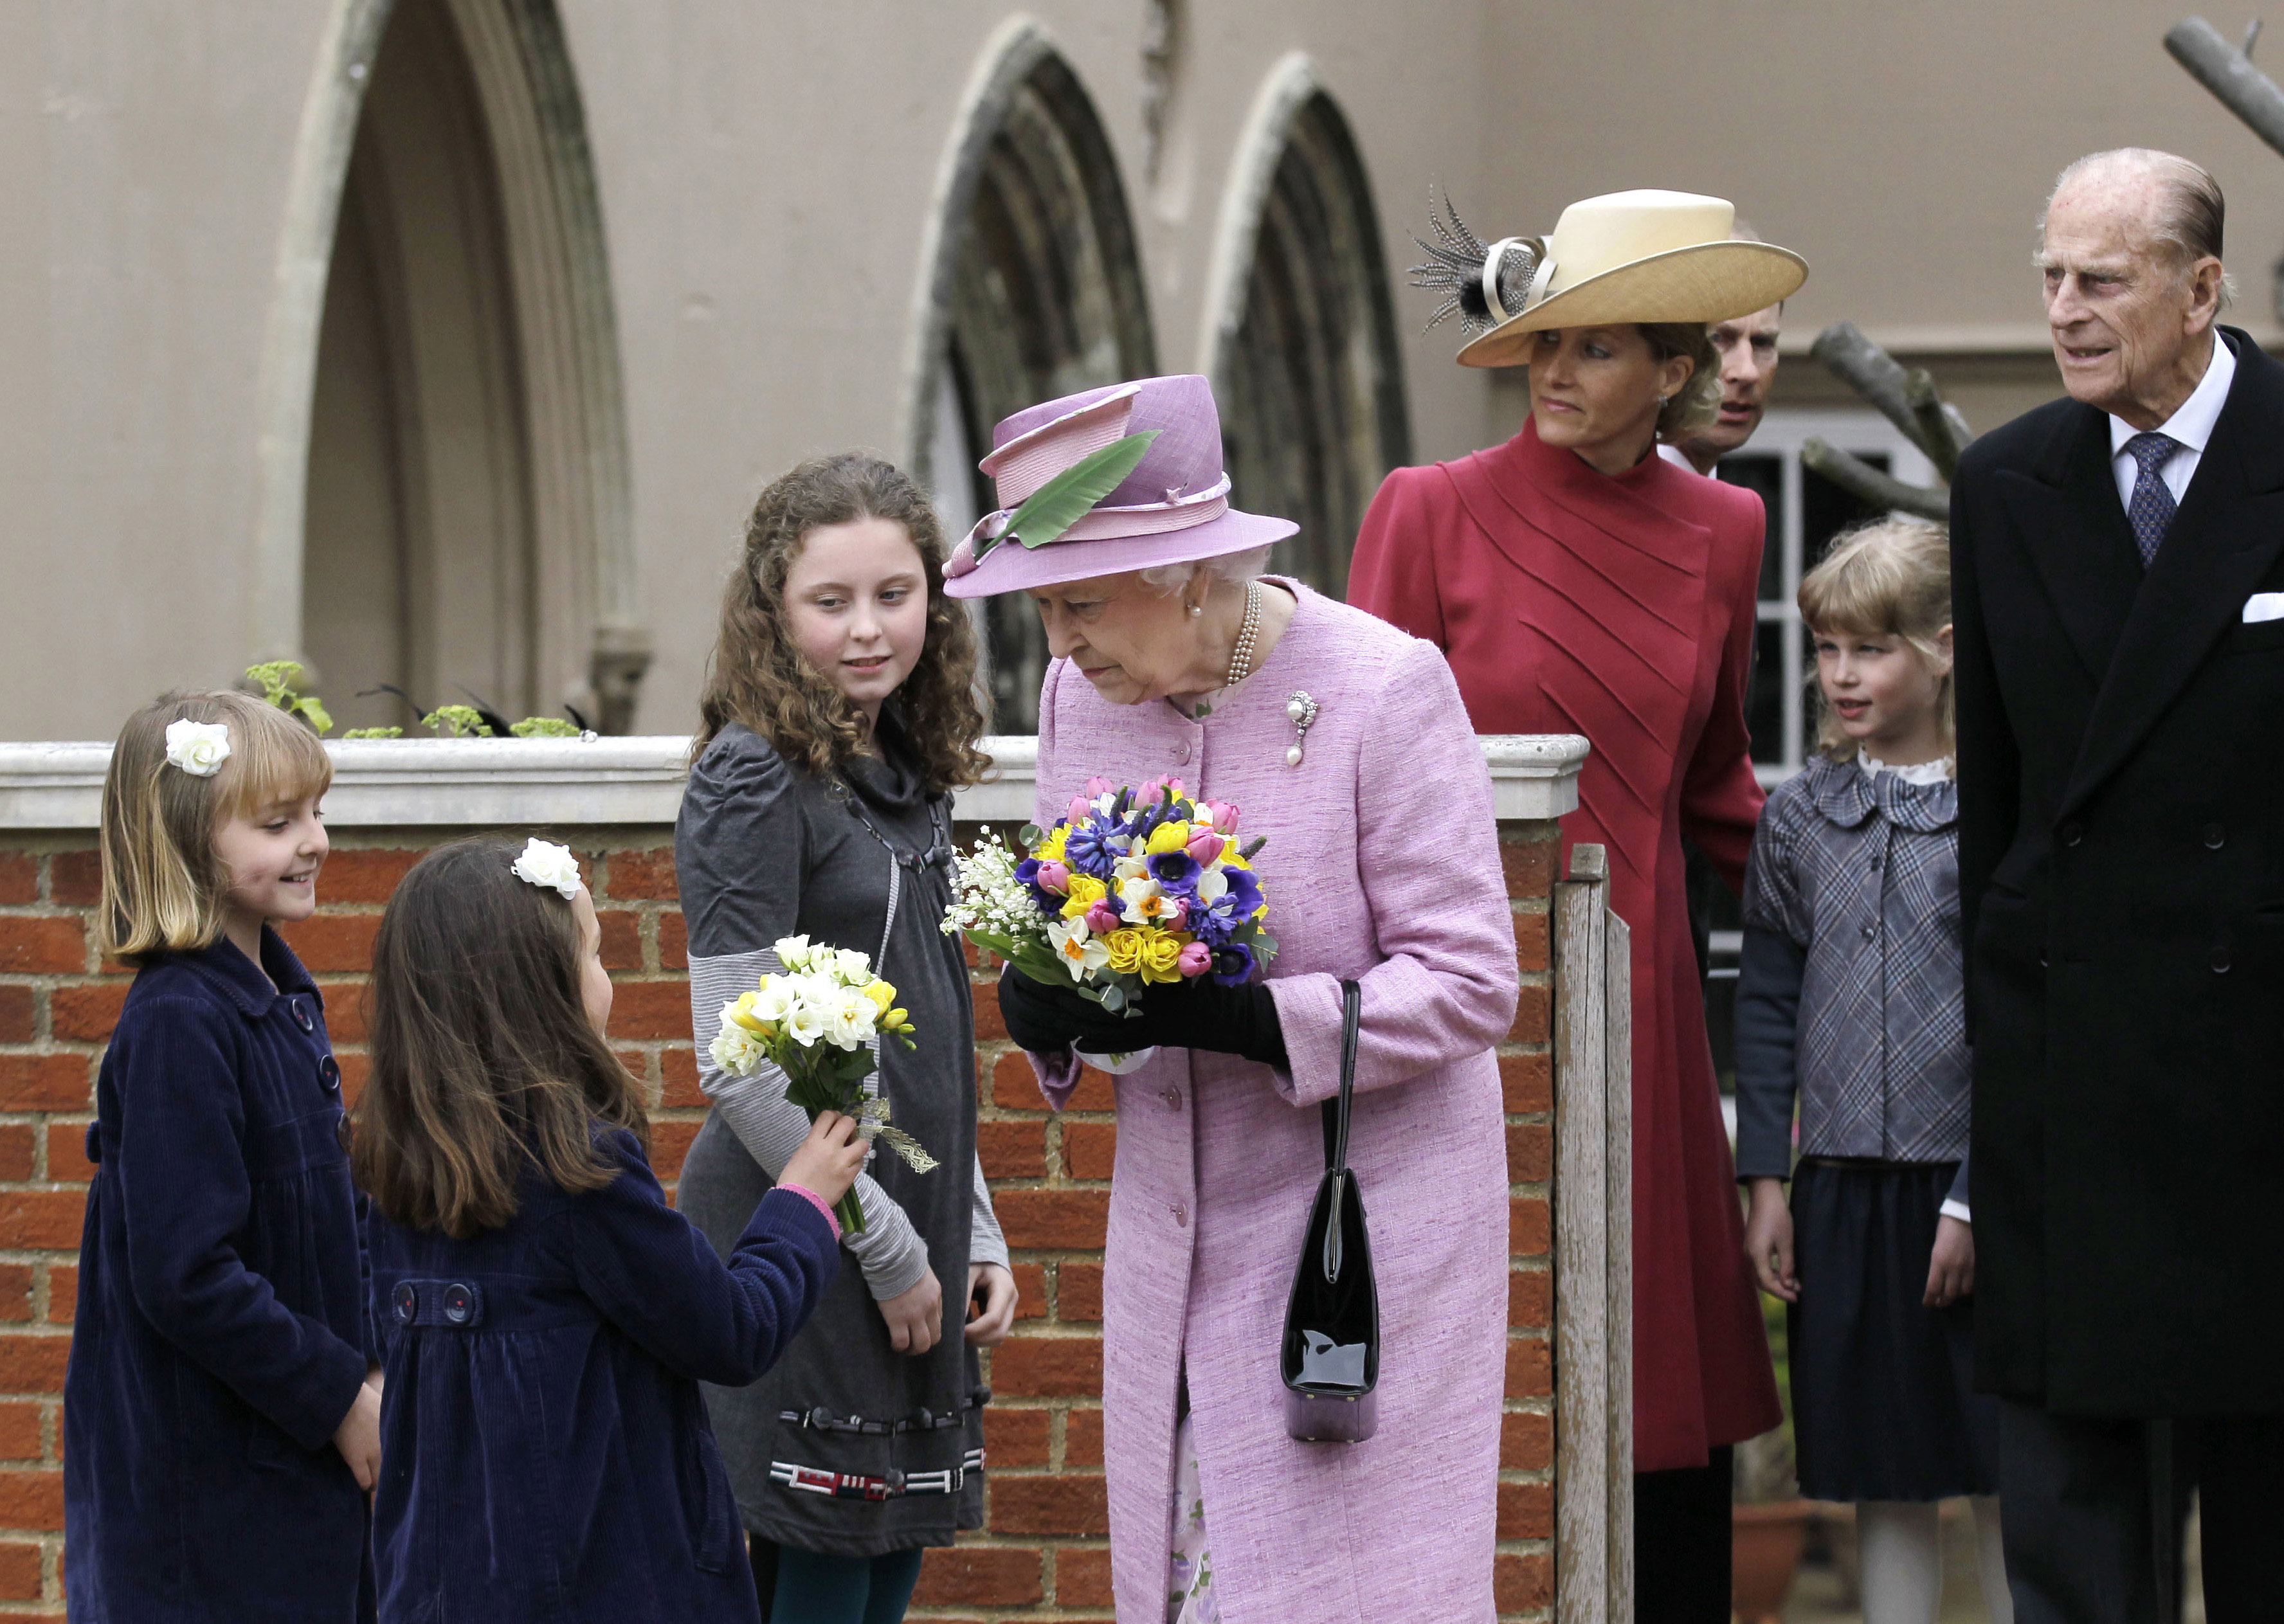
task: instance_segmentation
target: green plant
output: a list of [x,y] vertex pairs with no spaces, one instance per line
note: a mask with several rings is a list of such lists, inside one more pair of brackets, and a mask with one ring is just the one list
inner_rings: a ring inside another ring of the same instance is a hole
[[400,726],[379,726],[346,730],[341,736],[343,740],[388,739],[402,738],[404,730]]
[[578,738],[583,730],[567,720],[558,718],[532,716],[511,724],[510,732],[517,738]]
[[264,701],[299,716],[321,737],[333,726],[328,712],[317,696],[300,693],[295,687],[305,668],[299,661],[278,660],[252,665],[245,670],[246,679],[262,687]]
[[422,724],[442,737],[497,737],[494,731],[484,721],[480,712],[472,706],[455,704],[439,707],[422,717]]
[[1738,1503],[1775,1503],[1796,1499],[1799,1495],[1789,1377],[1788,1325],[1786,1304],[1775,1298],[1762,1293],[1761,1303],[1783,1417],[1777,1427],[1735,1446],[1733,1471],[1733,1499]]

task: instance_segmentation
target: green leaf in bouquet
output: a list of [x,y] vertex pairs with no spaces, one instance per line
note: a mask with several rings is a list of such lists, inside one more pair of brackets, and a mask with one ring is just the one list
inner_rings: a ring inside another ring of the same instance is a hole
[[[1086,457],[1049,479],[1014,511],[999,539],[1013,539],[1029,550],[1056,542],[1136,470],[1161,431],[1153,429],[1132,433]],[[980,541],[975,550],[979,561],[989,545]]]
[[1105,1009],[1115,1012],[1124,1009],[1129,1002],[1123,989],[1113,984],[1102,988],[1099,1000]]
[[1242,847],[1240,853],[1241,857],[1249,863],[1253,859],[1267,844],[1267,836],[1261,836],[1255,838]]
[[1036,847],[1044,839],[1046,832],[1036,824],[1027,822],[1019,832],[1019,838],[1025,849]]

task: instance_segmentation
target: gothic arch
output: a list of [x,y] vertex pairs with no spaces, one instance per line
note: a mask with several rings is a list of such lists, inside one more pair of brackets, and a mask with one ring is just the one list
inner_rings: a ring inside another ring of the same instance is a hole
[[[906,465],[935,490],[949,527],[962,531],[991,500],[974,466],[997,419],[1033,402],[1157,370],[1145,284],[1117,161],[1092,100],[1068,62],[1035,22],[1018,18],[1000,30],[985,51],[939,175],[916,316]],[[988,599],[982,609],[997,730],[1027,731],[1036,725],[1036,691],[1046,657],[1035,612],[1021,599]]]
[[265,356],[255,652],[312,658],[343,721],[404,720],[350,699],[354,690],[392,680],[432,704],[458,698],[463,684],[509,712],[551,712],[567,699],[614,731],[628,729],[647,651],[630,533],[626,440],[605,237],[579,94],[554,0],[345,0],[335,14],[304,115]]
[[1357,526],[1381,478],[1410,456],[1408,418],[1382,241],[1366,173],[1349,124],[1306,57],[1295,53],[1277,65],[1257,98],[1226,191],[1202,337],[1203,364],[1223,409],[1224,450],[1236,500],[1249,509],[1296,520],[1300,533],[1278,547],[1272,566],[1336,597],[1342,595]]

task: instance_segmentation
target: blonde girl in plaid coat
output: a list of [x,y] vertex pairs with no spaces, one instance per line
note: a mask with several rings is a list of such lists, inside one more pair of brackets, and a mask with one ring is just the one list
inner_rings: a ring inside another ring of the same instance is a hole
[[1994,1624],[2011,1624],[1997,1527],[1997,1409],[1970,1382],[1974,1248],[1967,1174],[1970,1081],[1964,1030],[1952,709],[1948,544],[1943,527],[1893,516],[1845,535],[1801,586],[1798,605],[1813,637],[1822,714],[1819,749],[1802,773],[1771,794],[1748,864],[1737,1027],[1738,1176],[1752,1191],[1745,1245],[1762,1288],[1787,1303],[1792,1395],[1801,1489],[1811,1498],[1857,1503],[1866,1624],[1933,1624],[1942,1586],[1936,1501],[1975,1495],[1983,1586]]

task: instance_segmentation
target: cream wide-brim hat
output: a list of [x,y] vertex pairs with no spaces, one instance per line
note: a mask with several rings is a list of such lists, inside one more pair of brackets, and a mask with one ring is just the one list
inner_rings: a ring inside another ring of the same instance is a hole
[[1781,302],[1803,285],[1809,269],[1802,256],[1775,245],[1731,240],[1734,206],[1720,198],[1656,190],[1634,190],[1582,200],[1567,207],[1544,246],[1522,308],[1509,314],[1497,303],[1496,275],[1504,244],[1495,246],[1484,282],[1498,324],[1462,347],[1459,364],[1486,368],[1528,363],[1528,336],[1547,329],[1668,322],[1713,323],[1736,318]]

